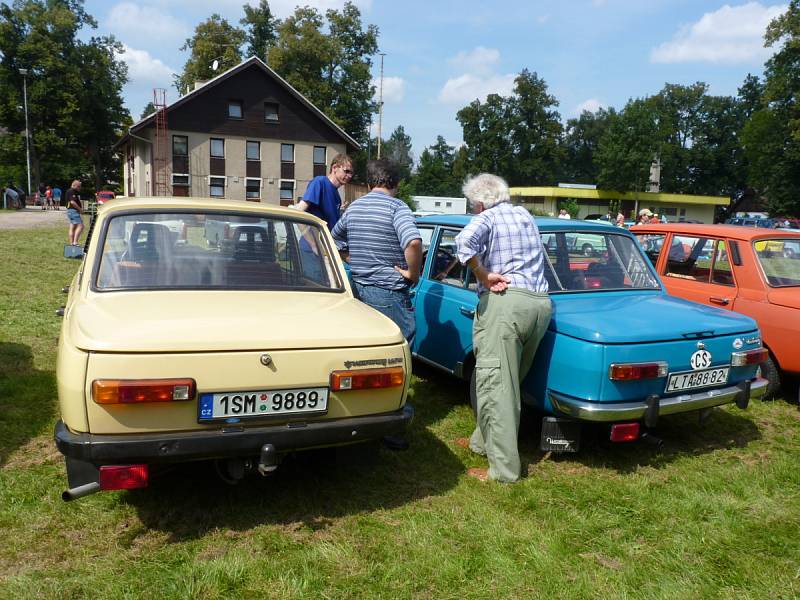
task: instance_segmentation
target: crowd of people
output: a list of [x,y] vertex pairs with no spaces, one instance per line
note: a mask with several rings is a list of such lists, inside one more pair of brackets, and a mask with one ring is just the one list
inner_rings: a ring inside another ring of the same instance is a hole
[[[467,180],[462,191],[477,215],[456,238],[458,260],[472,270],[478,283],[479,301],[474,320],[473,337],[476,359],[477,401],[477,426],[470,439],[458,439],[457,443],[488,459],[488,468],[469,469],[468,474],[480,480],[517,481],[522,473],[517,441],[521,410],[520,383],[530,369],[538,346],[548,326],[552,311],[544,269],[545,256],[536,222],[525,209],[511,204],[508,185],[502,178],[485,173]],[[419,279],[422,266],[422,239],[410,208],[397,197],[401,174],[396,163],[386,158],[370,161],[367,166],[368,193],[353,201],[343,212],[338,189],[352,178],[352,161],[346,154],[334,157],[328,174],[314,178],[296,207],[322,218],[329,227],[340,254],[349,265],[355,294],[359,299],[393,320],[411,344],[415,334],[415,320],[410,291]]]

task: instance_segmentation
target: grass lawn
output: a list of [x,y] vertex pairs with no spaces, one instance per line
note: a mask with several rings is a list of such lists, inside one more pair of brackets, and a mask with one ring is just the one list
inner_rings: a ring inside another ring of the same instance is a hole
[[96,494],[69,504],[59,498],[66,484],[63,463],[51,439],[57,411],[54,369],[62,288],[80,263],[61,258],[65,227],[51,229],[0,231],[0,514],[0,598],[419,598],[800,598],[800,414],[796,405],[785,401],[754,402],[746,412],[733,408],[716,409],[703,427],[691,415],[661,420],[660,435],[667,441],[661,453],[647,444],[615,445],[588,441],[578,455],[549,456],[538,451],[535,418],[523,423],[521,444],[529,475],[517,485],[484,484],[465,477],[466,468],[486,464],[452,442],[471,431],[472,420],[462,384],[422,368],[414,380],[411,402],[418,408],[407,452],[392,452],[378,445],[304,454],[286,461],[271,478],[252,477],[232,488],[220,483],[207,464],[177,469],[145,490]]

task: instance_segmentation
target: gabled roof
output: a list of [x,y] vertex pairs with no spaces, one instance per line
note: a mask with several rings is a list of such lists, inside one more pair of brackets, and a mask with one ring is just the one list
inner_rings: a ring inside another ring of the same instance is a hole
[[[222,73],[201,86],[193,90],[166,107],[168,113],[215,86],[254,65],[262,69],[267,75],[275,80],[286,90],[317,116],[346,141],[346,143],[356,149],[360,149],[360,145],[340,127],[304,96],[273,70],[257,56],[253,56]],[[129,128],[128,133],[114,145],[117,146],[127,139],[128,135],[144,128],[152,124],[155,118],[156,113],[152,113],[135,123]]]

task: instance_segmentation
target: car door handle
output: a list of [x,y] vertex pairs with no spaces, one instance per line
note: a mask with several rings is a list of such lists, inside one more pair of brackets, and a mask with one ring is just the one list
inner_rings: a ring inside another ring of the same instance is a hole
[[718,297],[710,297],[709,299],[712,303],[724,306],[729,304],[729,300],[728,298]]
[[470,309],[462,306],[459,310],[460,310],[461,314],[470,318],[474,318],[475,313],[475,309]]

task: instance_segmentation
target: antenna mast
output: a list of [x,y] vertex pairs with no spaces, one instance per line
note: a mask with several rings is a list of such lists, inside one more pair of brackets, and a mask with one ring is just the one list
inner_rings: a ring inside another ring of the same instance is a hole
[[167,163],[168,145],[166,99],[166,90],[162,88],[154,88],[153,93],[153,104],[156,111],[154,122],[155,122],[155,135],[153,153],[152,183],[154,196],[167,196]]

